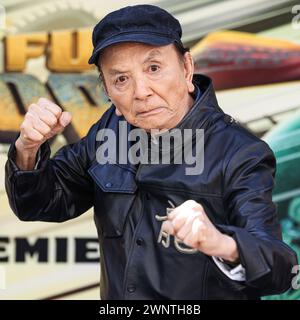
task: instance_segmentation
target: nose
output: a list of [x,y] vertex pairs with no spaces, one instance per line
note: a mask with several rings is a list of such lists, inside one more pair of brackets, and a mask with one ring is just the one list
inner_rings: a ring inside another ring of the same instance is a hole
[[153,94],[152,90],[146,77],[142,76],[141,76],[137,78],[135,82],[134,93],[134,98],[138,100],[144,100]]

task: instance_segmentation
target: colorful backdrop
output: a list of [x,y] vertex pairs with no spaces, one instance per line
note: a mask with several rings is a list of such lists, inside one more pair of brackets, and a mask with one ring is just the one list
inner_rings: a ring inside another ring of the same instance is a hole
[[[77,219],[60,224],[18,221],[9,207],[4,186],[4,166],[9,145],[16,136],[27,108],[41,96],[49,98],[73,114],[72,123],[62,134],[51,140],[52,153],[65,144],[76,141],[85,135],[88,129],[103,113],[109,105],[106,97],[99,83],[97,71],[86,63],[92,50],[91,35],[93,26],[107,13],[122,6],[140,3],[156,4],[166,9],[177,17],[183,26],[183,43],[190,48],[195,61],[196,72],[206,74],[213,78],[220,106],[250,130],[267,141],[275,152],[278,167],[273,198],[277,204],[285,241],[295,249],[300,257],[300,7],[299,1],[235,0],[185,0],[129,1],[75,0],[71,1],[63,0],[0,0],[0,193],[0,299],[99,299],[99,282],[100,274],[98,246],[92,211],[87,212]],[[300,299],[300,291],[296,290],[269,299]]]

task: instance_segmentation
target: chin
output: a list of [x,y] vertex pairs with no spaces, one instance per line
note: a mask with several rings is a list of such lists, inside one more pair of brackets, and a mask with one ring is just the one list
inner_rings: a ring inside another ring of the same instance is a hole
[[162,117],[157,116],[155,117],[150,117],[143,119],[139,119],[137,123],[134,125],[136,126],[143,129],[147,130],[156,129],[160,130],[164,129],[168,129],[169,127],[167,126],[168,122],[166,119],[162,119]]

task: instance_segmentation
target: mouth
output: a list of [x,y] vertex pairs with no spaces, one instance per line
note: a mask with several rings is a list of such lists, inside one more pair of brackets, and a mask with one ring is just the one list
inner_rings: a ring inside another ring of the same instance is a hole
[[141,112],[137,113],[137,116],[142,118],[158,114],[164,110],[166,108],[160,107],[159,107],[143,112]]

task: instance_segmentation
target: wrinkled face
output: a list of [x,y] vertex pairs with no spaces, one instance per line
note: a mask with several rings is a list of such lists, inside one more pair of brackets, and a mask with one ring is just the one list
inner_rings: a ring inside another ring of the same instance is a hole
[[183,57],[179,56],[174,45],[172,44],[160,47],[131,42],[127,42],[110,46],[104,49],[99,60],[105,83],[105,88],[109,97],[116,107],[116,111],[117,115],[123,115],[130,124],[148,131],[151,129],[169,129],[175,127],[181,120],[193,104],[193,100],[190,93],[194,91],[194,86],[192,83],[193,72],[194,70],[192,57],[188,51]]

